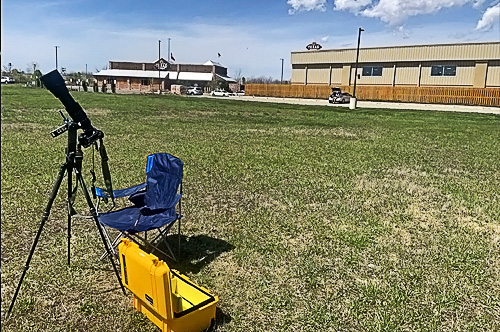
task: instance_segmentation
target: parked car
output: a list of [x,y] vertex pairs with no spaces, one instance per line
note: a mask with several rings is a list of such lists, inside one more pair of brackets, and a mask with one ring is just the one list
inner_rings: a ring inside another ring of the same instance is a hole
[[242,90],[235,92],[235,95],[238,96],[244,96],[245,95],[245,91],[243,90]]
[[217,88],[219,89],[216,89],[211,92],[211,96],[218,96],[227,97],[229,96],[229,92],[226,91],[222,89]]
[[172,84],[171,87],[171,93],[174,94],[178,95],[182,95],[186,94],[187,90],[185,86],[184,85]]
[[1,84],[11,84],[15,83],[15,79],[11,78],[12,77],[2,76],[1,79]]
[[187,92],[188,95],[203,95],[203,91],[201,87],[200,87],[194,86],[196,87],[188,87]]
[[342,92],[340,88],[336,87],[334,88],[332,88],[332,92],[330,95],[328,99],[329,103],[349,103],[352,96],[351,94],[344,92]]

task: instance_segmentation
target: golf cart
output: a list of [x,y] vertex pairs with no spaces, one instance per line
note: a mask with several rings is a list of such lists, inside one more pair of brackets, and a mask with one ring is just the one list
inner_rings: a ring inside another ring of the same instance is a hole
[[352,96],[348,93],[344,92],[342,92],[340,88],[336,87],[334,87],[328,99],[329,101],[329,103],[349,103]]

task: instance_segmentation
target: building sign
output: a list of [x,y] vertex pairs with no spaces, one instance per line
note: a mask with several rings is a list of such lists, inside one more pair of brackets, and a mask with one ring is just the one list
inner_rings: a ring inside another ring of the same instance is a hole
[[323,47],[321,45],[315,42],[311,42],[313,43],[307,45],[306,48],[308,50],[319,50]]
[[169,66],[169,62],[162,58],[158,60],[158,61],[154,63],[155,68],[159,70],[167,70]]

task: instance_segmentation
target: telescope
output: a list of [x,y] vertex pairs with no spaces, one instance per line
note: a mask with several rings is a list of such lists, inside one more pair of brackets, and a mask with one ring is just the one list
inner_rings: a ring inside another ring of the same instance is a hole
[[[82,188],[87,203],[111,262],[116,276],[124,294],[125,289],[122,283],[119,271],[113,258],[112,249],[108,244],[106,237],[100,225],[95,207],[83,179],[82,170],[83,153],[81,147],[87,147],[94,145],[101,155],[102,171],[107,193],[114,199],[110,172],[109,170],[107,153],[103,143],[103,132],[93,127],[83,108],[72,98],[62,76],[56,69],[40,77],[43,84],[52,94],[62,102],[71,119],[66,118],[61,111],[64,121],[62,126],[51,132],[52,136],[56,137],[67,131],[68,135],[68,143],[66,147],[65,163],[61,166],[45,209],[40,226],[29,254],[24,269],[6,316],[9,317],[34,253],[43,228],[50,215],[50,212],[64,177],[67,176],[68,189],[67,194],[68,222],[68,266],[70,262],[71,217],[76,213],[73,206],[76,196],[78,185]],[[92,192],[95,197],[95,174],[93,168]],[[75,188],[73,186],[73,178],[74,174],[76,178]],[[77,137],[78,128],[83,131]]]
[[79,142],[83,147],[88,147],[98,140],[104,137],[103,132],[93,127],[90,120],[83,109],[71,96],[63,78],[57,70],[53,70],[40,78],[46,88],[57,98],[58,98],[65,107],[67,112],[73,121],[83,132],[78,137]]
[[[71,96],[63,78],[57,69],[41,76],[41,80],[46,88],[64,105],[67,112],[73,121],[69,121],[63,116],[65,120],[65,124],[52,132],[52,136],[55,137],[65,132],[71,127],[75,132],[74,136],[76,136],[76,130],[81,129],[84,131],[78,135],[78,143],[86,148],[94,144],[99,140],[100,144],[99,152],[100,152],[102,164],[102,170],[107,189],[112,199],[114,199],[113,195],[110,171],[109,170],[107,153],[102,140],[104,133],[92,126],[91,122],[84,110]],[[95,196],[94,186],[92,191]],[[72,145],[69,141],[67,145]]]

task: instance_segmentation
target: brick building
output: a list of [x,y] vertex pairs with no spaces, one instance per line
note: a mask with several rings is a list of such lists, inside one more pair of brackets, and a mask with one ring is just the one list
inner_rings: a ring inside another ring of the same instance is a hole
[[93,74],[96,83],[101,87],[105,84],[109,90],[113,82],[117,91],[127,91],[150,92],[161,90],[163,91],[170,90],[172,85],[201,86],[205,91],[209,91],[215,87],[220,86],[226,86],[237,82],[227,75],[227,68],[216,62],[208,61],[203,64],[187,64],[173,63],[161,58],[152,63],[146,62],[110,61],[107,69]]

